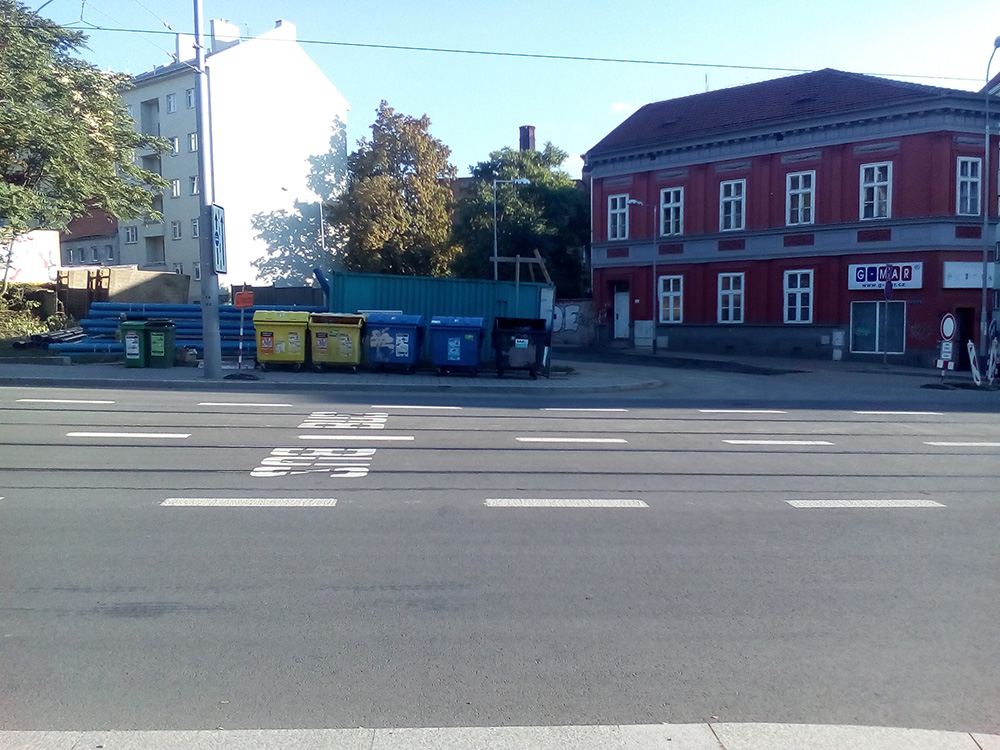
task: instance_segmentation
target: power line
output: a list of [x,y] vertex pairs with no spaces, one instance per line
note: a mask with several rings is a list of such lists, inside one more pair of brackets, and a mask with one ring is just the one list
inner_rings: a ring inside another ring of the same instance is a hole
[[[567,55],[562,55],[485,50],[346,42],[333,40],[297,39],[298,44],[368,49],[484,56],[561,61],[700,68],[738,70],[784,73],[804,73],[812,71],[804,68],[676,61]],[[964,82],[978,82],[976,78],[948,76],[931,76],[897,73],[872,73],[876,76],[894,78]],[[92,30],[119,33],[154,34],[158,35],[176,33],[171,31],[92,26]],[[259,41],[287,41],[263,39]]]

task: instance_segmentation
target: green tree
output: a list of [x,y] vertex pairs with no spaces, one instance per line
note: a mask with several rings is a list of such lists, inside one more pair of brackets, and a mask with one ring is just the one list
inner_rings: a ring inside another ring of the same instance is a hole
[[358,140],[359,149],[349,156],[346,189],[330,207],[330,224],[344,229],[347,238],[341,254],[345,268],[356,271],[394,274],[447,276],[454,251],[449,242],[453,201],[451,184],[457,172],[448,160],[450,150],[427,132],[430,122],[426,116],[415,118],[397,113],[382,100],[372,130],[372,138]]
[[[561,298],[579,297],[585,290],[583,252],[589,237],[589,205],[587,193],[561,168],[568,154],[547,142],[541,151],[505,149],[492,152],[488,160],[471,167],[472,176],[477,179],[458,201],[453,238],[462,249],[454,264],[455,274],[468,278],[493,278],[492,257],[494,239],[493,198],[493,181],[527,179],[531,183],[523,185],[504,183],[496,185],[497,237],[498,254],[502,257],[520,256],[533,259],[536,248],[544,260]],[[513,279],[515,271],[513,263],[500,263],[499,278]],[[522,279],[531,272],[524,267],[521,274]]]
[[165,150],[161,139],[135,133],[133,121],[121,100],[120,91],[130,83],[127,75],[105,73],[72,55],[85,45],[86,37],[40,17],[15,0],[0,0],[0,168],[4,178],[0,185],[0,240],[4,269],[4,288],[14,239],[35,228],[63,229],[71,219],[85,214],[89,205],[97,206],[118,217],[128,219],[151,211],[153,190],[162,190],[167,186],[161,177],[137,166],[133,161],[135,148]]

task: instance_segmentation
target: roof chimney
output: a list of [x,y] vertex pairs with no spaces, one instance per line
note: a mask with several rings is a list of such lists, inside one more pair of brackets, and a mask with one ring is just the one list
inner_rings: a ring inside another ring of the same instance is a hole
[[176,34],[176,60],[180,62],[195,60],[196,54],[195,36],[187,34]]
[[211,25],[211,53],[217,53],[240,42],[240,32],[237,26],[227,21],[220,19],[212,19],[210,23]]
[[535,126],[531,125],[525,125],[520,127],[520,134],[519,149],[522,151],[535,151]]

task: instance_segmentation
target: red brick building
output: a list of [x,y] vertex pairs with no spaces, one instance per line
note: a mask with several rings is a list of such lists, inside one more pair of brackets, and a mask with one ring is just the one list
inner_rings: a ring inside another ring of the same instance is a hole
[[[592,184],[592,260],[595,309],[610,338],[656,340],[668,349],[823,357],[890,356],[898,361],[929,362],[937,356],[940,318],[949,311],[958,317],[960,340],[979,339],[984,244],[996,245],[998,143],[992,139],[988,170],[984,164],[985,94],[905,83],[830,69],[645,105],[584,155]],[[984,241],[982,207],[984,172],[991,220]],[[1000,120],[1000,103],[993,99],[990,115]],[[987,281],[992,289],[993,252]]]

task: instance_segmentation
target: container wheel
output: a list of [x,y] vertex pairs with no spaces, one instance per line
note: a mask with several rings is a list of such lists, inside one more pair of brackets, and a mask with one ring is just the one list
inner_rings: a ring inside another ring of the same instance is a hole
[[437,367],[436,370],[436,374],[439,376],[444,376],[446,371],[444,367]]
[[257,366],[263,371],[267,371],[268,367],[267,363],[263,361],[258,361]]
[[294,372],[298,372],[301,370],[302,364],[303,363],[294,363],[292,368]]
[[536,370],[532,369],[529,374],[531,379],[533,380],[537,380],[538,374]]

